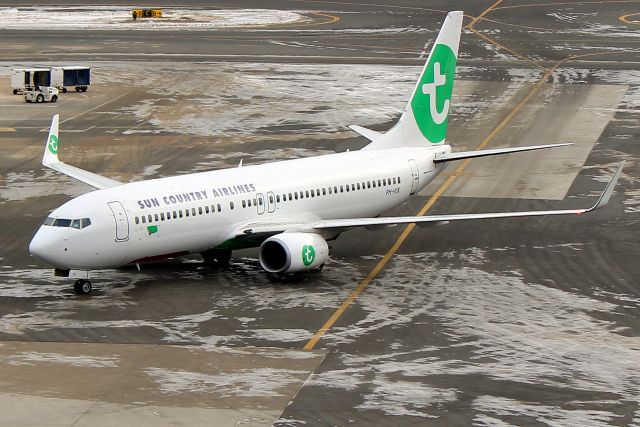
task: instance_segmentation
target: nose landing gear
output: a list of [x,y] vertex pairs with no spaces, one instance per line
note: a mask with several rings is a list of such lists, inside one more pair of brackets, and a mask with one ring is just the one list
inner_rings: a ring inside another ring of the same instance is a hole
[[92,289],[92,286],[90,281],[86,279],[79,279],[75,281],[74,285],[74,289],[77,295],[85,295],[90,293]]

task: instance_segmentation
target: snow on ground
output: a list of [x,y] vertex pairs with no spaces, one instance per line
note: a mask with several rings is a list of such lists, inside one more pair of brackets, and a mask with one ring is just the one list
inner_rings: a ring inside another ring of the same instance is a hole
[[73,7],[39,6],[41,7],[8,7],[0,8],[0,29],[61,30],[80,30],[84,29],[99,30],[213,30],[223,28],[265,26],[277,24],[285,24],[307,20],[305,16],[297,12],[266,9],[196,10],[191,9],[163,8],[163,18],[132,20],[132,8],[107,6]]

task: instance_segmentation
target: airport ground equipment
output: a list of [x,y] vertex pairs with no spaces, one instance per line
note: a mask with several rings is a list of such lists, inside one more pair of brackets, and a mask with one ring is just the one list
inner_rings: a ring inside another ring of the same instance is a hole
[[25,90],[24,95],[26,102],[34,102],[38,103],[47,102],[52,102],[54,103],[58,101],[58,96],[59,92],[57,88],[48,86],[42,87],[42,86],[37,88],[39,89],[32,88]]
[[28,90],[38,86],[46,87],[51,85],[51,70],[48,68],[17,68],[11,70],[11,86],[13,94],[23,93]]
[[70,87],[74,87],[76,92],[80,91],[85,92],[91,83],[91,72],[90,67],[82,66],[65,66],[61,67],[51,67],[51,85],[66,93]]
[[137,20],[139,18],[162,18],[162,9],[152,9],[147,8],[149,9],[136,9],[132,10],[132,14],[133,20]]

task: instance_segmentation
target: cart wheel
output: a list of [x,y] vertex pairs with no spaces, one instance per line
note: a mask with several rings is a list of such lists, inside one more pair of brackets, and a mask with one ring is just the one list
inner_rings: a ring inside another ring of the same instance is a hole
[[80,90],[80,87],[77,87],[76,85],[75,90],[77,92],[81,91]]
[[53,95],[51,99],[52,104],[53,103],[57,102],[58,98],[58,96],[57,95]]
[[84,85],[81,89],[82,92],[86,92],[87,91],[87,87],[85,86]]
[[44,100],[44,98],[42,94],[38,94],[40,95],[37,95],[36,100],[37,103],[42,103]]
[[67,93],[67,88],[65,87],[62,88],[62,93]]
[[17,89],[13,89],[13,94],[16,95],[18,94],[18,90]]

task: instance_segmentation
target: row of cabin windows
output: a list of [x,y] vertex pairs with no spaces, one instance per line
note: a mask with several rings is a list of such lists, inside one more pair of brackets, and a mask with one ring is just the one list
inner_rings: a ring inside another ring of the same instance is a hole
[[[400,184],[400,177],[395,177],[334,186],[289,193],[283,193],[282,196],[276,194],[275,202],[280,204],[280,201],[289,201],[307,198],[311,198],[353,191],[358,191],[368,189]],[[204,207],[182,209],[164,213],[165,212],[145,215],[135,217],[135,224],[157,222],[174,219],[179,219],[185,217],[208,214],[222,211],[222,206],[219,204]],[[262,198],[242,200],[242,207],[262,206],[264,202]],[[270,204],[274,204],[273,195],[268,195]],[[233,200],[229,204],[230,209],[233,210],[235,206]]]
[[[312,198],[341,193],[353,191],[358,191],[368,189],[400,184],[400,177],[395,177],[391,178],[386,178],[343,185],[330,187],[324,187],[320,189],[314,189],[296,192],[285,193],[275,196],[275,202],[280,204],[280,201],[289,201],[307,198]],[[242,201],[242,207],[244,208],[258,205],[262,206],[263,200],[260,198],[256,199],[247,199]],[[270,204],[274,204],[273,196],[269,195],[269,200]]]
[[[195,208],[191,208],[177,210],[152,214],[137,216],[135,218],[135,224],[168,221],[174,219],[213,213],[222,211],[222,206],[218,204],[214,205]],[[233,209],[233,204],[231,201],[231,209]]]

